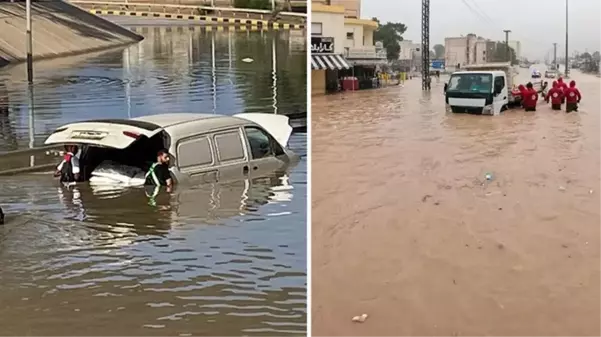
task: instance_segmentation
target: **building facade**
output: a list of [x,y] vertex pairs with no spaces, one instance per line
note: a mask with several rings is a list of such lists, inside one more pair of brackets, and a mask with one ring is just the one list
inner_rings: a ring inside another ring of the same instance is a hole
[[[357,17],[360,13],[360,0],[329,1],[313,0],[311,11],[311,36],[312,40],[311,55],[312,94],[322,94],[333,90],[340,77],[347,76],[354,76],[359,67],[371,67],[375,68],[380,64],[386,63],[386,51],[382,48],[377,48],[373,39],[374,32],[379,27],[376,21],[364,19]],[[351,6],[350,10],[345,6]]]
[[494,41],[477,36],[474,34],[468,34],[467,36],[457,37],[451,37],[445,38],[445,60],[446,68],[451,71],[455,71],[466,65],[486,63],[491,62],[496,44]]
[[509,46],[514,50],[516,55],[516,59],[519,60],[522,58],[521,47],[521,42],[516,40],[512,40],[510,41],[509,42]]
[[323,5],[340,6],[345,9],[345,16],[351,18],[361,18],[361,0],[312,0],[312,5],[317,4]]

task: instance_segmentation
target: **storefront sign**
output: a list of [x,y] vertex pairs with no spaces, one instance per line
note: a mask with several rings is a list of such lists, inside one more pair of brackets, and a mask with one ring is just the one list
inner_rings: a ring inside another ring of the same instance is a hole
[[334,53],[334,39],[331,37],[311,37],[311,52],[314,53]]

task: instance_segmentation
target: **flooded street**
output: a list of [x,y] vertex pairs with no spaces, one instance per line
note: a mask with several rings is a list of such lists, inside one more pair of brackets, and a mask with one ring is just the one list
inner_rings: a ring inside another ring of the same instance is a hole
[[[316,335],[599,335],[600,331],[600,197],[600,78],[575,71],[572,75],[583,95],[579,113],[553,112],[549,105],[540,102],[536,113],[512,110],[496,117],[444,113],[443,78],[438,84],[434,78],[431,93],[422,93],[420,79],[408,81],[406,86],[312,98],[312,251],[312,332]],[[364,324],[351,323],[351,317],[365,313],[370,316]],[[528,79],[529,70],[521,69],[520,78]]]
[[[0,228],[0,322],[3,335],[276,335],[302,335],[306,329],[306,133],[294,133],[289,147],[303,158],[289,172],[251,181],[177,188],[172,195],[160,195],[152,206],[141,190],[101,191],[84,184],[70,191],[60,189],[48,174],[37,173],[0,177],[0,203],[7,215],[7,225]],[[171,112],[199,112],[225,114],[256,112],[306,115],[306,58],[305,35],[299,31],[207,31],[199,28],[145,26],[133,28],[147,39],[125,50],[35,63],[34,110],[30,109],[24,66],[0,70],[0,80],[8,94],[8,114],[1,117],[0,152],[39,146],[55,127],[73,121],[94,118],[124,118]],[[34,161],[36,165],[57,160],[41,151],[33,157],[20,156],[1,162],[0,171]]]

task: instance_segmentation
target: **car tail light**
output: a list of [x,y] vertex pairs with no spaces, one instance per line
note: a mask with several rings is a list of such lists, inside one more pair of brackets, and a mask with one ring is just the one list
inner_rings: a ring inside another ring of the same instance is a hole
[[138,139],[140,136],[140,134],[135,132],[129,131],[123,131],[123,135],[133,138]]

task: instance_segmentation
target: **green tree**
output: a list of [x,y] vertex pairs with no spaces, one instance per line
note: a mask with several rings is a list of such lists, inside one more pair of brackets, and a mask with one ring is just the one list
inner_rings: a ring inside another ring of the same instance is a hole
[[493,52],[491,61],[494,62],[507,62],[507,48],[509,48],[510,57],[511,63],[512,65],[517,63],[516,53],[515,53],[514,49],[509,46],[508,46],[503,42],[496,42]]
[[373,18],[372,20],[377,22],[379,26],[374,33],[374,41],[381,41],[383,45],[387,52],[387,58],[389,61],[398,60],[400,52],[400,46],[399,42],[403,41],[402,35],[406,30],[407,28],[405,24],[388,22],[382,25],[377,18]]
[[445,48],[444,46],[440,44],[436,44],[433,48],[434,52],[434,58],[439,59],[440,59],[444,58],[445,52]]

